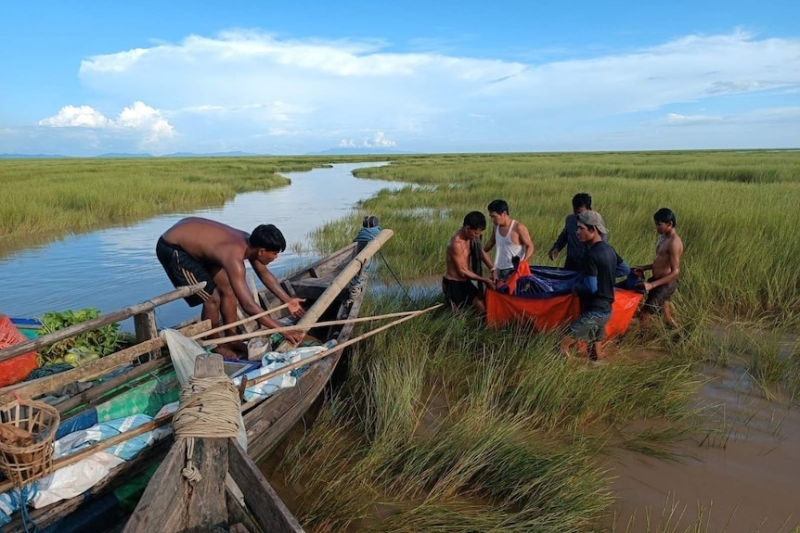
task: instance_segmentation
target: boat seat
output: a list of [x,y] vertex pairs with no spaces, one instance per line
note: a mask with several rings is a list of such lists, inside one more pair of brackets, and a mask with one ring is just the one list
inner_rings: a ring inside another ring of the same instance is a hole
[[318,299],[329,286],[332,280],[329,278],[307,278],[305,279],[292,281],[286,280],[283,281],[284,290],[291,295],[301,298]]

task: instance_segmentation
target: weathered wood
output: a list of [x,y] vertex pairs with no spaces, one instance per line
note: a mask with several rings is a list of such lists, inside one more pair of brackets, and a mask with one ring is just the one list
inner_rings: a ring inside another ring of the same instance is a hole
[[[306,312],[298,322],[298,326],[302,326],[315,323],[328,308],[352,279],[360,272],[371,257],[380,250],[381,246],[393,236],[393,231],[389,229],[384,229],[354,258],[340,271],[332,281],[325,292]],[[276,350],[280,352],[292,348],[291,343],[284,342]]]
[[230,324],[217,327],[190,337],[194,340],[207,337],[214,334],[240,325],[246,322],[250,322],[267,315],[276,313],[277,312],[288,307],[288,303],[271,309],[269,309],[255,315],[250,316]]
[[[152,310],[138,314],[134,316],[134,324],[135,336],[138,343],[144,342],[158,337],[158,331],[156,325],[154,311]],[[159,355],[157,351],[149,352],[149,358],[154,358]]]
[[[189,439],[178,438],[164,463],[159,468],[146,489],[136,509],[125,528],[123,533],[144,533],[155,531],[166,533],[210,529],[214,526],[227,523],[227,508],[225,502],[225,478],[228,468],[228,449],[226,439],[214,438],[193,438],[192,462],[202,478],[192,484],[182,475]],[[194,377],[225,376],[222,357],[216,354],[207,354],[196,357]]]
[[302,533],[303,529],[260,472],[235,439],[228,439],[228,467],[232,477],[236,483],[243,491],[246,503],[251,512],[256,523],[265,531],[277,533]]
[[186,287],[183,287],[141,303],[118,310],[54,332],[13,346],[0,351],[0,362],[4,361],[18,355],[38,350],[43,347],[47,346],[85,332],[94,330],[106,325],[116,323],[134,316],[151,310],[158,306],[196,293],[204,288],[205,282]]
[[171,359],[166,357],[160,357],[160,358],[141,364],[130,370],[100,384],[94,386],[70,398],[55,405],[59,412],[63,413],[82,405],[89,407],[93,406],[98,400],[103,398],[104,394],[163,367],[171,364]]
[[[250,533],[271,533],[269,532],[263,532],[252,519],[250,515],[240,504],[236,496],[235,497],[227,486],[225,495],[227,508],[228,510],[229,522],[236,524],[237,523],[246,529],[243,529]],[[233,531],[233,525],[229,530]]]
[[[120,351],[71,370],[14,386],[0,389],[0,402],[4,403],[15,400],[15,394],[22,398],[32,398],[73,382],[86,380],[103,374],[129,363],[140,356],[150,351],[163,347],[166,343],[162,338],[156,338]],[[179,330],[184,335],[191,336],[209,327],[210,321],[203,321]]]

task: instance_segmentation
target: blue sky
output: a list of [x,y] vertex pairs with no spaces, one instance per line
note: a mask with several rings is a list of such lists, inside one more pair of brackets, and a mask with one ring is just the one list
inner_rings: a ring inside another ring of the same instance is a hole
[[0,8],[0,153],[91,155],[113,152],[237,152],[301,154],[342,146],[425,152],[544,151],[800,147],[800,2],[632,2],[428,1],[381,2],[329,1],[121,2],[5,1]]

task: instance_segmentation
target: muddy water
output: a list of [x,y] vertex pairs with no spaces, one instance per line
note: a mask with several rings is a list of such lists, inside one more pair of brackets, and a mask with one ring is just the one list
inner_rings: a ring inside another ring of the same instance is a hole
[[729,369],[715,374],[702,393],[701,402],[712,411],[707,424],[710,433],[680,443],[671,450],[683,458],[676,461],[657,459],[634,453],[621,453],[608,464],[616,478],[613,489],[618,499],[616,506],[616,531],[642,532],[667,531],[695,531],[687,528],[696,524],[708,525],[702,531],[736,533],[789,531],[800,526],[800,414],[796,408],[788,410],[764,399],[752,392],[736,370]]

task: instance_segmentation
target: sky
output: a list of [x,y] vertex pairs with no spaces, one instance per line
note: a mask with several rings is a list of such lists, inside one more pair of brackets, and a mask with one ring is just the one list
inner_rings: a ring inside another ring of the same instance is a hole
[[87,1],[6,0],[0,4],[0,153],[88,156],[109,153],[243,152],[280,155],[306,154],[341,147],[430,153],[783,148],[800,148],[800,1],[683,1],[661,2],[406,0],[401,2],[319,1]]

